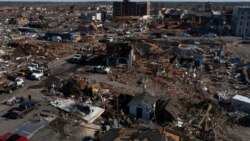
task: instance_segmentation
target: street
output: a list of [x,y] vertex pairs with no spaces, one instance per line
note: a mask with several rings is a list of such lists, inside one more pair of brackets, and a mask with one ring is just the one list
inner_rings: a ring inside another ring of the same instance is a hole
[[[46,77],[45,77],[39,81],[35,80],[25,80],[25,86],[14,91],[13,92],[12,94],[1,94],[0,97],[1,102],[14,96],[17,97],[18,97],[22,96],[26,98],[30,95],[32,96],[32,99],[39,101],[39,102],[44,100],[43,97],[43,96],[40,91],[45,88],[41,87],[36,87],[36,86],[38,86],[48,79],[50,79]],[[52,110],[53,108],[47,105],[43,105],[42,103],[41,109],[40,107],[39,111],[31,111],[33,112],[27,114],[24,118],[20,119],[12,120],[10,119],[6,119],[2,117],[0,117],[1,126],[0,130],[0,134],[3,134],[9,131],[13,131],[24,123],[28,121],[34,114],[38,112],[42,109],[50,109]],[[67,72],[74,67],[78,66],[76,65],[67,63],[67,59],[71,58],[73,56],[71,55],[66,57],[53,61],[54,62],[49,64],[54,64],[54,70],[52,70],[53,75],[68,74],[70,74],[65,72]],[[17,104],[12,106],[8,106],[1,104],[0,107],[0,114],[1,116],[5,114],[7,111],[15,106],[19,106]],[[31,87],[35,87],[37,88],[34,89]]]
[[[40,102],[41,106],[38,110],[33,111],[27,114],[24,118],[12,120],[13,119],[5,119],[4,117],[0,117],[1,126],[0,130],[0,134],[3,134],[9,131],[13,131],[18,128],[23,124],[28,121],[32,119],[33,115],[34,115],[46,109],[47,110],[54,111],[55,114],[59,111],[45,102],[44,95],[40,92],[45,89],[46,89],[46,87],[52,84],[55,77],[64,78],[68,78],[76,74],[85,74],[86,77],[89,82],[97,81],[98,82],[103,82],[110,85],[113,85],[114,87],[121,88],[123,88],[119,90],[125,91],[129,93],[138,93],[143,91],[143,89],[139,87],[133,86],[128,86],[128,85],[113,81],[108,80],[108,76],[106,74],[102,74],[92,73],[86,72],[86,70],[89,70],[91,66],[87,65],[81,65],[68,63],[67,60],[73,56],[71,55],[64,58],[59,59],[49,63],[50,66],[48,66],[52,69],[52,73],[53,74],[48,77],[43,77],[40,81],[34,80],[25,80],[25,86],[16,90],[11,94],[1,94],[0,97],[1,101],[3,101],[10,98],[14,96],[18,97],[22,96],[26,98],[30,95],[31,95],[33,99]],[[18,104],[11,106],[9,106],[1,104],[0,107],[0,114],[1,116],[5,114],[8,110],[16,106],[18,106]]]

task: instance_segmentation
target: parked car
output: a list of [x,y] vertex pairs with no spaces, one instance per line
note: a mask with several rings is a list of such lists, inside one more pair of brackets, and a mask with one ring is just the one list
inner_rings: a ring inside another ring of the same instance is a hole
[[14,82],[14,83],[17,88],[25,86],[24,85],[24,79],[20,77],[17,77]]
[[29,141],[28,138],[21,136],[17,134],[14,134],[10,132],[5,133],[4,135],[0,136],[0,141]]
[[131,34],[131,31],[125,31],[125,33],[126,35]]
[[191,35],[187,33],[183,32],[184,33],[180,33],[180,37],[191,37]]
[[39,64],[37,63],[33,63],[35,62],[28,64],[27,69],[28,71],[32,71],[38,69],[39,68]]
[[0,82],[0,95],[2,93],[6,93],[11,94],[12,93],[15,88],[16,90],[16,88],[13,81],[11,81],[7,79],[3,80]]
[[107,37],[107,41],[109,42],[113,42],[114,38],[113,40],[113,37],[109,37],[111,36]]
[[74,55],[72,59],[71,57],[71,62],[74,63],[78,63],[82,61],[83,59],[83,55],[79,53],[78,53]]
[[40,80],[44,75],[44,74],[43,70],[34,70],[33,72],[32,70],[31,78],[36,80]]
[[213,33],[209,33],[204,35],[206,37],[217,37],[217,35]]
[[92,69],[93,73],[94,72],[107,74],[110,73],[110,67],[100,66],[96,66],[92,67]]
[[6,79],[1,82],[0,83],[0,93],[10,93],[8,94],[12,93],[12,91],[16,89],[24,86],[24,79],[19,77],[17,77],[17,79],[16,77],[14,81],[13,81]]
[[161,34],[162,38],[167,38],[169,36],[166,34],[162,34],[162,36]]

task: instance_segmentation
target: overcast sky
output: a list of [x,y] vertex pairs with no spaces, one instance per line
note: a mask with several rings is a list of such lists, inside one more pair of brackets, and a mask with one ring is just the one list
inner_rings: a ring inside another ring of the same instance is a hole
[[[90,2],[106,1],[123,1],[121,0],[0,0],[1,1],[19,1],[34,2],[40,1],[45,2],[51,1],[56,2],[85,2],[92,1]],[[166,1],[164,2],[173,1],[186,1],[201,2],[205,2],[210,1],[208,0],[130,0],[133,1],[153,1],[151,2],[156,1]],[[239,2],[243,1],[246,2],[250,2],[250,0],[210,0],[212,2]]]

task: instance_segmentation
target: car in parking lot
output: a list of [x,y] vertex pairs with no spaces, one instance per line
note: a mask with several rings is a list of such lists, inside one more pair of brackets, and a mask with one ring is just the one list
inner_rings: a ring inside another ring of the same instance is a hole
[[71,63],[79,63],[83,61],[84,61],[84,55],[80,53],[76,53],[70,60]]
[[166,34],[162,34],[162,36],[161,34],[162,38],[167,38],[169,36]]
[[0,141],[29,141],[28,138],[21,136],[17,134],[14,134],[10,132],[5,133],[4,135],[0,136]]
[[106,74],[110,73],[110,67],[100,66],[101,65],[97,66],[93,66],[92,69],[93,72]]
[[40,80],[44,75],[44,74],[43,70],[34,70],[33,72],[32,70],[31,78],[35,80]]
[[0,81],[0,94],[3,93],[7,93],[9,94],[13,92],[13,90],[14,90],[16,89],[24,86],[24,82],[23,78],[18,77],[13,80],[15,81],[7,80],[9,79],[4,79]]
[[16,86],[17,87],[23,87],[24,85],[24,79],[20,77],[17,77],[14,82],[14,83]]
[[113,42],[114,40],[114,38],[110,36],[108,36],[107,39],[108,42]]
[[180,32],[180,37],[191,37],[191,35],[187,33],[183,32],[181,34]]

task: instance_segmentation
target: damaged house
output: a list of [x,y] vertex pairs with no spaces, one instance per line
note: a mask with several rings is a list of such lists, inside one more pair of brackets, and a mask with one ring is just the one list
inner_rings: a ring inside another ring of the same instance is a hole
[[162,100],[158,100],[156,104],[156,112],[155,110],[156,115],[156,119],[157,123],[162,124],[164,124],[166,122],[172,122],[178,118],[180,113],[179,111],[180,107],[177,101],[172,100],[166,101]]
[[122,43],[107,43],[106,50],[106,62],[107,66],[112,66],[122,64],[127,64],[128,67],[131,68],[135,59],[135,54],[131,44],[126,42]]
[[147,95],[137,95],[132,98],[128,105],[129,109],[129,115],[130,113],[133,117],[140,118],[144,119],[149,120],[154,117],[154,112],[157,100],[157,99],[158,98]]
[[116,141],[120,140],[133,141],[166,141],[167,139],[164,133],[161,132],[157,130],[147,129],[148,130],[143,130],[132,128],[122,128],[120,129],[112,129],[108,130],[105,134],[100,136],[99,140],[102,141]]
[[66,82],[65,83],[62,89],[64,94],[64,96],[69,97],[69,96],[73,96],[78,98],[83,96],[92,97],[99,92],[100,88],[100,86],[98,82],[89,83],[86,77],[82,75],[78,74],[80,75],[75,75]]
[[189,46],[185,46],[173,47],[171,51],[170,51],[172,55],[176,57],[178,60],[180,64],[178,64],[182,67],[186,67],[189,68],[193,63],[196,66],[200,66],[202,63],[203,59],[203,55],[201,55],[205,52],[204,51],[196,46],[192,45],[187,45]]

